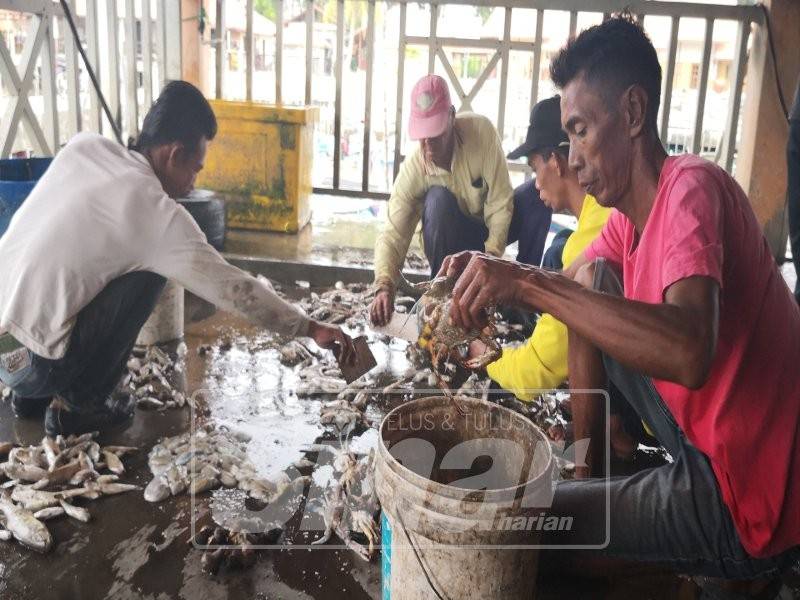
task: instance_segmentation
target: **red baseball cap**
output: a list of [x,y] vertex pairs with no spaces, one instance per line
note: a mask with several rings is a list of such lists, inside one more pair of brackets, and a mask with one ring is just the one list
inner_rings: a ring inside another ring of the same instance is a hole
[[442,77],[430,74],[423,77],[415,85],[411,94],[411,110],[409,122],[409,135],[412,140],[433,138],[442,134],[446,128],[452,104],[447,83]]

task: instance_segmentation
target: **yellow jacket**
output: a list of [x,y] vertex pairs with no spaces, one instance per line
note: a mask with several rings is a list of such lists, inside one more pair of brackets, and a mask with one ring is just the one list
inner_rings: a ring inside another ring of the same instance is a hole
[[[513,348],[505,348],[500,359],[489,365],[487,369],[489,376],[503,388],[512,392],[521,400],[530,401],[537,395],[530,390],[552,389],[564,382],[568,375],[567,358],[568,354],[567,329],[565,325],[549,314],[543,314],[539,320],[532,335],[524,345]],[[601,231],[610,213],[610,209],[602,208],[591,195],[587,195],[584,200],[576,231],[569,236],[562,254],[562,261],[565,268],[578,256]]]
[[375,282],[393,289],[399,277],[414,232],[422,217],[426,192],[433,186],[443,186],[453,193],[463,214],[485,223],[489,233],[485,246],[485,252],[501,257],[506,248],[507,234],[513,210],[513,193],[505,156],[497,130],[486,117],[472,113],[458,113],[455,118],[456,142],[450,171],[426,164],[419,147],[403,161],[394,184],[388,205],[388,217],[376,242],[375,253]]

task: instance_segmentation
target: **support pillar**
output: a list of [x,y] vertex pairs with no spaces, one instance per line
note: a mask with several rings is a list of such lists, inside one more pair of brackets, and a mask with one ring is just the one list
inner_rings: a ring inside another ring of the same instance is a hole
[[[207,97],[213,97],[210,74],[211,56],[210,48],[212,24],[209,19],[208,5],[214,0],[180,0],[181,10],[182,78],[198,87]],[[203,33],[200,32],[200,18],[202,8],[205,12],[205,28]]]
[[[786,161],[786,149],[788,126],[780,105],[776,86],[774,65],[770,53],[766,22],[754,28],[744,91],[746,100],[742,121],[742,135],[737,157],[735,171],[736,178],[749,197],[755,213],[764,230],[773,253],[777,257],[784,256],[787,242],[788,228],[785,208],[787,184]],[[781,85],[789,109],[800,72],[800,55],[797,51],[798,35],[800,28],[800,4],[794,0],[763,0],[769,11]]]

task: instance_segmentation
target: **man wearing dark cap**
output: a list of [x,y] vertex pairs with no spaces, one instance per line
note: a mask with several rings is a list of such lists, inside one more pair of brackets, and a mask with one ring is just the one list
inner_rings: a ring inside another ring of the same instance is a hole
[[[568,165],[569,141],[561,126],[560,95],[538,102],[533,109],[525,142],[510,154],[509,159],[525,156],[536,177],[534,183],[544,204],[553,211],[570,213],[578,219],[577,228],[574,232],[565,228],[568,235],[556,237],[544,258],[544,267],[555,269],[567,268],[599,234],[611,211],[599,205],[595,198],[585,192],[578,182],[577,175]],[[547,312],[538,320],[532,335],[524,345],[505,347],[500,358],[487,366],[487,374],[501,387],[514,393],[521,401],[533,401],[543,389],[555,388],[564,383],[568,376],[567,327]],[[485,350],[484,344],[477,339],[470,347],[470,356],[482,355]]]
[[507,165],[497,130],[486,117],[472,113],[456,113],[445,80],[435,75],[427,75],[416,84],[412,92],[409,134],[411,139],[420,141],[419,147],[404,160],[394,184],[388,207],[388,217],[375,247],[375,282],[379,289],[371,309],[371,320],[377,325],[385,325],[393,314],[395,289],[414,232],[421,219],[424,250],[434,276],[446,256],[464,250],[479,250],[500,257],[509,243],[519,240],[518,261],[535,265],[540,263],[551,219],[551,210],[543,205],[532,181],[513,190],[511,186]]

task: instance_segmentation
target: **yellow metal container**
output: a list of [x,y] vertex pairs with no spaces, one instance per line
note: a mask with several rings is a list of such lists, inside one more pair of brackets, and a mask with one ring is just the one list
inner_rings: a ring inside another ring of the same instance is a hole
[[314,107],[285,107],[243,102],[212,100],[211,104],[218,120],[218,134],[209,146],[204,168],[199,175],[196,186],[221,192],[225,196],[228,227],[295,233],[310,220],[309,198],[312,191],[313,129],[318,117],[318,109]]

